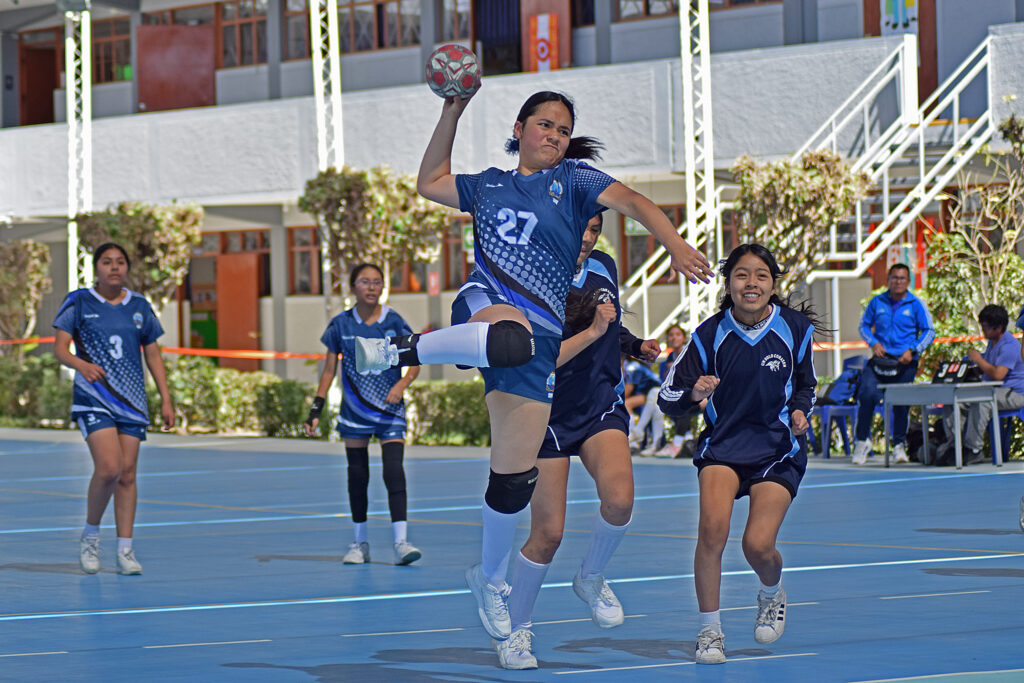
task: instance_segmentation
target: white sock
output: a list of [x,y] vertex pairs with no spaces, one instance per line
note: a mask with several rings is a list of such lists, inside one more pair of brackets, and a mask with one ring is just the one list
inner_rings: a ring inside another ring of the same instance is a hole
[[128,550],[132,550],[132,538],[121,537],[117,537],[117,550],[118,554]]
[[551,563],[539,564],[531,561],[520,552],[515,557],[513,574],[512,587],[508,602],[512,631],[532,627],[532,614],[536,600]]
[[393,528],[394,540],[396,544],[407,540],[407,521],[398,521],[392,523]]
[[593,521],[591,542],[587,552],[582,561],[580,572],[582,578],[589,579],[603,573],[605,567],[618,547],[630,521],[621,526],[616,526],[609,523],[598,513]]
[[93,525],[86,523],[83,529],[81,537],[83,538],[94,538],[99,536],[99,525]]
[[778,594],[781,587],[781,578],[778,583],[773,586],[768,586],[760,582],[760,592],[764,594],[768,597],[773,597]]
[[720,610],[716,610],[712,612],[700,612],[701,627],[703,628],[709,626],[713,627],[716,631],[720,632],[722,631],[721,627]]
[[511,549],[514,543],[518,518],[518,514],[505,514],[495,511],[485,502],[482,507],[483,533],[481,560],[483,574],[487,577],[492,586],[499,587],[504,586]]
[[367,542],[367,522],[363,522],[361,523],[353,523],[355,538],[355,542],[360,543]]
[[487,351],[487,336],[490,324],[482,322],[471,322],[448,327],[422,334],[416,344],[416,352],[421,364],[459,364],[477,367],[488,367]]
[[[649,393],[646,401],[643,406],[642,410],[635,426],[635,431],[641,435],[653,418],[656,407],[656,400],[659,389],[652,389]],[[651,402],[651,394],[654,394],[655,401]]]

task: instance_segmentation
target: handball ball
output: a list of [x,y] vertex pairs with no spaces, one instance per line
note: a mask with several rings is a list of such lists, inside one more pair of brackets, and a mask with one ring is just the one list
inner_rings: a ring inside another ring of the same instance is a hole
[[481,84],[481,69],[476,57],[472,51],[460,45],[449,44],[440,47],[431,54],[427,62],[425,72],[427,83],[433,92],[442,98],[453,97],[468,98],[478,90]]

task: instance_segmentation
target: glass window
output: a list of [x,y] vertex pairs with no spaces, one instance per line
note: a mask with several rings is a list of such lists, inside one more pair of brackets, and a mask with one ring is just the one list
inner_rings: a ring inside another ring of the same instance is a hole
[[220,3],[221,46],[219,67],[224,68],[243,65],[261,64],[267,62],[266,47],[266,18],[267,0],[234,0]]
[[321,266],[320,249],[316,229],[310,227],[288,228],[289,252],[289,294],[308,294],[317,295],[321,293]]
[[340,42],[342,52],[357,52],[419,44],[420,40],[420,0],[338,0]]
[[131,79],[130,50],[130,23],[127,17],[92,21],[92,43],[93,79],[94,83],[106,83]]

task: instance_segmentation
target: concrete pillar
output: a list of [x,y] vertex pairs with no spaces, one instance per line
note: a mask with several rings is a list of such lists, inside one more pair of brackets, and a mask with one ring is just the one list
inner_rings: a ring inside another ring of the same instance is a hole
[[[288,259],[287,236],[283,215],[283,207],[279,207],[278,217],[269,227],[270,255],[270,278],[273,320],[272,325],[275,350],[281,351],[286,350],[287,342],[286,297],[288,293]],[[287,362],[283,359],[275,359],[273,365],[275,374],[281,377],[287,377]]]
[[433,2],[419,2],[421,19],[420,36],[421,45],[420,49],[421,55],[420,62],[425,65],[430,55],[433,51],[434,47],[439,35],[438,27],[439,17],[437,16],[439,3]]
[[611,2],[595,2],[595,32],[596,64],[612,64],[611,31],[613,6]]
[[818,0],[783,0],[784,44],[799,44],[817,42]]
[[283,14],[282,0],[268,0],[267,15],[267,30],[266,34],[267,44],[268,90],[269,99],[281,99],[281,69],[283,40],[282,36]]
[[138,94],[138,42],[137,37],[138,27],[142,25],[142,13],[139,11],[133,11],[129,13],[130,29],[130,64],[132,77],[131,80],[131,96],[132,110],[135,114],[139,112],[138,103],[139,99]]

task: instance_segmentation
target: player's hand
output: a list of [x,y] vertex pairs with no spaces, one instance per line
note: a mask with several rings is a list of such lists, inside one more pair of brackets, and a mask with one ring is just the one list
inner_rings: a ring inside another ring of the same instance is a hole
[[687,243],[683,241],[683,249],[678,253],[672,255],[671,268],[686,277],[690,282],[695,284],[699,281],[706,283],[714,276],[714,272],[704,255],[699,252]]
[[719,378],[712,376],[700,376],[697,380],[691,392],[691,401],[696,403],[703,401],[711,395],[720,382]]
[[978,364],[980,360],[983,360],[982,354],[975,348],[972,348],[967,351],[967,355],[970,360],[976,364]]
[[898,360],[899,363],[905,365],[910,363],[913,358],[912,351],[908,349],[903,352],[900,356]]
[[303,423],[304,432],[307,437],[312,437],[318,434],[318,430],[319,418],[313,418]]
[[602,336],[607,330],[611,322],[614,321],[617,315],[617,311],[614,303],[610,302],[604,302],[596,306],[591,328],[598,337]]
[[404,388],[400,387],[396,384],[389,391],[385,398],[385,402],[388,404],[396,404],[402,401],[404,390]]
[[879,342],[874,344],[872,348],[875,357],[885,357],[885,350],[883,345]]
[[790,424],[792,433],[797,437],[806,433],[809,427],[809,424],[806,416],[802,410],[796,410],[791,413],[791,422]]
[[455,116],[456,118],[460,117],[467,106],[469,102],[479,89],[466,98],[456,97],[445,97],[442,112],[442,116],[448,115]]
[[171,430],[175,425],[176,418],[174,406],[170,400],[161,401],[161,414],[163,422],[162,428],[165,432]]
[[95,382],[105,377],[105,371],[99,366],[88,362],[84,362],[78,369],[78,371],[88,382]]
[[657,340],[649,339],[648,340],[644,340],[640,348],[641,358],[646,362],[650,363],[655,361],[661,353],[661,349]]

